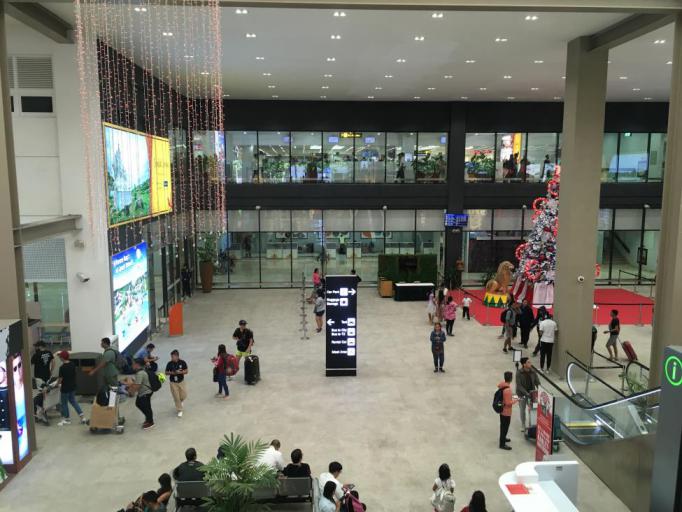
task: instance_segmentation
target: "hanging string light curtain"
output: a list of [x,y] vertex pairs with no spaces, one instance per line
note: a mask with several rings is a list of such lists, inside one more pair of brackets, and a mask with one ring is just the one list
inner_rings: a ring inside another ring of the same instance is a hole
[[[115,253],[147,238],[147,226],[155,212],[136,216],[114,227],[108,212],[108,200],[112,199],[108,187],[102,122],[106,122],[144,134],[170,140],[172,196],[172,213],[161,215],[154,225],[154,238],[165,243],[175,243],[198,232],[221,233],[226,231],[226,213],[221,59],[222,49],[220,10],[217,0],[198,3],[183,0],[170,2],[133,2],[129,0],[75,0],[76,26],[80,80],[81,120],[84,135],[90,223],[93,230],[109,230],[110,252]],[[208,148],[200,142],[212,140]]]

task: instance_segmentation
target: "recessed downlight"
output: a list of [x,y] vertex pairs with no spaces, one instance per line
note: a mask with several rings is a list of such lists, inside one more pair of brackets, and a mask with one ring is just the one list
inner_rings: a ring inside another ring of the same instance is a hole
[[629,78],[626,76],[619,76],[619,79],[622,80],[626,80]]
[[421,97],[419,96],[414,96],[413,98],[417,100],[421,99]]
[[241,8],[237,8],[235,11],[235,13],[239,15],[243,15],[248,14],[248,10],[246,9]]
[[326,60],[326,62],[335,62],[336,60],[336,58],[334,57],[327,57]]
[[346,13],[343,11],[335,11],[333,14],[334,17],[346,17]]
[[544,62],[544,60],[534,60],[534,62],[533,60],[534,64],[543,64]]
[[375,85],[374,90],[381,90],[384,88],[380,86],[376,86]]
[[207,71],[204,71],[200,72],[200,74],[205,76],[211,74]]
[[164,31],[163,33],[162,31],[162,36],[167,37],[172,37],[173,35],[173,33],[172,32],[168,32]]
[[329,37],[333,40],[339,40],[341,39],[341,35],[337,34],[333,34]]
[[384,75],[384,78],[390,79],[393,78],[393,75]]
[[262,72],[262,76],[268,77],[272,76],[272,74],[268,72],[264,72],[263,74]]
[[468,64],[472,64],[476,62],[476,60],[474,59],[469,59],[465,60],[465,63]]
[[329,89],[329,86],[328,85],[325,85],[321,86],[321,89]]
[[444,17],[444,13],[442,12],[433,12],[431,16],[434,19],[441,19]]
[[641,88],[632,88],[632,91],[638,92],[636,91],[641,91]]
[[468,100],[469,99],[468,96],[461,96],[460,99],[464,100]]
[[270,89],[275,89],[276,87],[276,85],[272,85],[273,84],[266,86]]
[[503,79],[510,79],[513,77],[510,75],[505,75],[504,74]]
[[540,89],[537,87],[531,87],[530,90],[533,91],[537,91]]
[[272,95],[272,98],[275,99],[279,98],[279,96],[277,95]]
[[265,57],[261,56],[256,56],[255,59],[260,61],[264,61],[265,59]]
[[396,63],[406,63],[406,59],[402,58],[397,58],[396,61]]
[[414,35],[414,40],[418,42],[423,42],[425,40],[425,36],[421,35],[416,35],[415,37]]
[[517,99],[513,96],[508,96],[507,99],[510,100],[514,100]]
[[145,7],[135,7],[134,10],[136,12],[147,12],[147,8]]
[[653,99],[652,97],[645,97],[643,98],[645,101],[649,101]]
[[525,18],[526,21],[536,21],[540,18],[536,15],[526,15]]
[[662,45],[666,43],[666,40],[664,39],[658,39],[654,41],[653,44],[658,45]]
[[370,95],[366,97],[369,99],[373,99],[376,97],[372,95]]
[[560,100],[563,98],[560,96],[554,96],[553,99],[556,100]]
[[427,90],[429,91],[433,91],[437,89],[434,87],[428,87]]
[[496,37],[495,40],[496,43],[501,43],[508,42],[508,38],[504,37]]
[[251,39],[256,38],[256,34],[254,33],[246,33],[245,36],[247,39]]
[[327,97],[326,95],[322,95],[321,94],[320,99],[326,99]]
[[671,65],[673,64],[672,60],[670,60],[666,62],[667,65]]
[[487,88],[485,87],[480,87],[479,90],[482,91],[487,91]]
[[443,78],[446,79],[452,79],[453,77],[453,75],[444,75]]
[[323,77],[326,78],[332,78],[333,76],[333,74],[324,74]]

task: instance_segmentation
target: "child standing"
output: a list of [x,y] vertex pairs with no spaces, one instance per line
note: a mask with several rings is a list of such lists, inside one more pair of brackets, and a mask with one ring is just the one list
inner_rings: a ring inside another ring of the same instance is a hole
[[59,380],[61,396],[61,407],[62,419],[57,425],[62,426],[67,425],[71,423],[69,416],[69,403],[79,415],[81,424],[87,423],[82,410],[75,398],[76,382],[76,368],[73,362],[70,361],[69,352],[65,351],[61,351],[57,354],[63,363],[59,370]]

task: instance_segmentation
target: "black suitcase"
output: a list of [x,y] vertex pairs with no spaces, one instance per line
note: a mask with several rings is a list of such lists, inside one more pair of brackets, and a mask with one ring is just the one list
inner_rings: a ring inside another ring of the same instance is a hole
[[255,355],[250,355],[245,358],[244,372],[245,376],[245,382],[251,385],[255,385],[260,379],[259,358]]

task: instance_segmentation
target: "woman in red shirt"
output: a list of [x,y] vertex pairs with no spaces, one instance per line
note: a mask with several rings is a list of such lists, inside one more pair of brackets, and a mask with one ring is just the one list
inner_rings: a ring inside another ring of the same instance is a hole
[[448,296],[446,303],[443,308],[443,315],[445,319],[446,323],[446,332],[448,336],[454,336],[453,331],[454,324],[456,317],[456,309],[457,305],[454,300],[452,296]]

